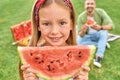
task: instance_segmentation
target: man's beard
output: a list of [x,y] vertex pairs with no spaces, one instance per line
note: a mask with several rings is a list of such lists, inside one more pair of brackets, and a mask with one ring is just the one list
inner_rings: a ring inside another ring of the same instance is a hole
[[87,8],[87,13],[90,14],[92,14],[94,10],[94,8],[90,7]]

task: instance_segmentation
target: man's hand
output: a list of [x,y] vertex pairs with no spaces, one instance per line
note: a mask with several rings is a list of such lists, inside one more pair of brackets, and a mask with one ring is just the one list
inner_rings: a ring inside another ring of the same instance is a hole
[[90,27],[95,25],[96,23],[93,19],[89,18],[89,20],[88,18],[85,25]]

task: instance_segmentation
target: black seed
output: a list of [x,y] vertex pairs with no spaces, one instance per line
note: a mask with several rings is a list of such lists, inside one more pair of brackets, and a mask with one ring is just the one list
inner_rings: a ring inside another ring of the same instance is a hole
[[60,63],[60,60],[56,60],[56,62]]
[[30,56],[33,56],[33,53],[30,53]]
[[37,57],[34,59],[38,60],[40,58]]
[[48,70],[51,71],[51,68],[49,64],[48,66]]
[[81,50],[80,52],[77,54],[81,54]]
[[69,57],[69,54],[66,55]]
[[49,62],[52,63],[54,63],[54,61]]
[[40,62],[37,63],[41,64],[41,60]]
[[44,60],[42,60],[38,62],[39,64],[44,63]]
[[40,61],[43,63],[44,63],[44,60]]
[[82,56],[77,56],[80,58]]

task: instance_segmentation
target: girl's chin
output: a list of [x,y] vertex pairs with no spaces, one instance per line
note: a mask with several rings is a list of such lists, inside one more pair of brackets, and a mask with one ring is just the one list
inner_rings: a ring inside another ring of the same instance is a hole
[[62,39],[57,39],[59,40],[53,39],[49,39],[47,43],[46,41],[47,45],[56,46],[64,46],[66,43],[66,41]]
[[66,45],[60,42],[52,42],[47,45],[54,46],[62,46]]
[[52,46],[62,46],[64,44],[55,43],[51,43]]

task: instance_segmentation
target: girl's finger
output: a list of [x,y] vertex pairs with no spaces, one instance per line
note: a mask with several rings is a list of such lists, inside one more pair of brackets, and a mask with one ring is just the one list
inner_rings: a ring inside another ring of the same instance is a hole
[[88,72],[84,71],[80,71],[78,75],[84,76],[88,76]]
[[85,71],[89,72],[90,70],[91,69],[87,66],[84,65],[81,67],[83,71]]
[[35,74],[34,74],[30,72],[31,73],[24,74],[24,77],[27,78],[32,77],[36,77]]
[[30,64],[25,64],[20,67],[22,68],[20,69],[25,70],[30,67]]
[[88,76],[82,76],[80,75],[75,78],[73,79],[76,80],[88,80]]
[[34,73],[35,74],[40,73],[38,71],[31,69],[33,68],[28,68],[27,71],[30,72]]
[[78,78],[76,79],[81,80],[88,80],[88,76],[78,76]]

